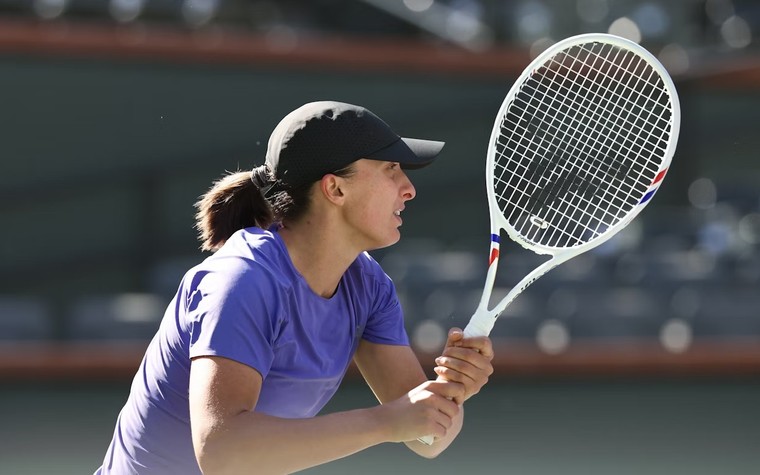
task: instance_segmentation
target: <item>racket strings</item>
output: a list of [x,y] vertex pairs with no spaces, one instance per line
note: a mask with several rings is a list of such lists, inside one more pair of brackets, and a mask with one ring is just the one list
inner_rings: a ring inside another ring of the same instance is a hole
[[[535,71],[515,98],[502,122],[502,135],[497,141],[494,177],[499,205],[510,223],[529,239],[545,245],[567,247],[588,241],[622,218],[646,190],[657,171],[657,160],[647,160],[645,155],[663,155],[669,131],[669,97],[656,72],[650,68],[648,76],[640,77],[641,59],[634,66],[635,55],[628,55],[627,64],[620,61],[618,48],[611,48],[603,54],[584,47],[582,51],[562,53]],[[583,160],[569,160],[570,155]]]
[[[658,113],[649,113],[645,116],[647,109],[643,106],[639,108],[635,118],[635,126],[627,129],[628,133],[625,140],[638,146],[630,147],[633,163],[646,163],[648,175],[644,175],[643,170],[639,173],[640,177],[648,179],[642,183],[643,188],[640,192],[638,187],[630,187],[624,199],[627,204],[632,199],[632,205],[636,205],[659,169],[659,160],[652,160],[644,155],[645,151],[652,157],[663,157],[667,148],[667,142],[663,136],[668,133],[667,122],[662,120],[663,116],[667,110],[661,107],[662,101],[668,99],[664,84],[654,84],[650,82],[654,77],[655,81],[660,79],[655,70],[650,67],[648,76],[640,81],[649,86],[650,94],[646,96],[641,96],[646,104],[653,103],[659,109]],[[615,220],[622,219],[624,210],[619,205],[616,210]],[[613,203],[609,201],[605,212],[612,212]],[[638,57],[638,64],[643,63],[642,59]],[[662,126],[658,128],[660,122],[664,122]],[[633,191],[638,192],[635,197]]]
[[[587,102],[585,103],[579,103],[573,104],[581,109],[586,109],[584,112],[589,119],[597,119],[597,124],[601,124],[607,133],[613,132],[612,128],[599,119],[603,117],[600,112],[591,109]],[[561,113],[565,113],[557,107],[551,105],[551,103],[540,104],[546,106],[542,112]],[[527,88],[534,87],[535,92],[540,92],[540,86],[544,85],[540,83],[532,84],[529,82],[523,87]],[[563,88],[567,89],[566,85],[558,83],[548,76],[545,77],[554,83],[549,85],[558,88]],[[619,99],[627,99],[622,94],[618,94],[615,96]],[[591,87],[587,87],[588,91],[593,92],[594,83],[592,83]],[[521,127],[521,123],[513,123],[512,126]],[[556,93],[554,100],[559,101],[559,95]],[[616,114],[617,117],[625,119],[628,117]],[[634,122],[625,125],[636,126]],[[531,104],[525,102],[524,106],[530,106]],[[520,101],[521,97],[516,97],[516,101]],[[532,97],[530,98],[535,98],[535,93]],[[571,78],[567,78],[569,82]],[[597,90],[601,89],[597,86]],[[543,88],[548,90],[548,87]]]
[[[629,90],[639,91],[647,88],[654,72],[650,67],[648,77],[624,73],[619,78],[617,72],[631,70],[641,70],[643,60],[636,55],[628,54],[623,58],[622,67],[612,76],[605,74],[598,62],[609,63],[609,58],[590,51],[593,61],[588,71],[604,77],[601,86],[595,88],[597,77],[579,76],[580,84],[570,77],[571,85],[577,85],[585,93],[579,102],[574,100],[578,108],[577,116],[589,112],[593,101],[609,101],[603,105],[605,110],[612,108],[617,109],[621,107],[621,102],[628,101],[629,94],[623,94]],[[624,183],[618,179],[627,177],[630,173],[626,164],[613,160],[609,163],[594,156],[587,170],[593,176],[593,180],[601,180],[608,182],[608,189],[612,190],[613,196],[609,199],[601,199],[601,206],[595,211],[602,210],[601,215],[605,218],[596,220],[596,226],[591,229],[581,229],[581,222],[576,220],[569,234],[574,236],[580,233],[591,231],[592,236],[598,235],[605,230],[608,225],[620,219],[628,207],[636,203],[636,199],[630,200],[635,187],[629,185],[623,188]],[[571,145],[575,153],[583,153],[583,149],[603,149],[604,145],[619,143],[636,143],[644,128],[637,125],[643,108],[639,108],[637,114],[635,110],[631,112],[637,117],[631,121],[627,115],[613,114],[611,120],[616,137],[607,144],[603,144],[596,140],[589,144],[590,135],[579,137],[581,129],[575,129],[571,138],[581,146]],[[604,93],[605,82],[609,86],[608,78],[614,80],[616,94],[611,99],[604,94],[599,94],[600,89]],[[649,88],[651,94],[636,102],[652,102],[652,93],[663,88]],[[571,65],[561,65],[571,71],[578,61],[576,57],[570,55]],[[617,61],[621,51],[615,48],[612,63]],[[599,116],[591,118],[595,121],[594,128],[600,124]],[[556,240],[556,227],[554,233],[549,235],[548,240]],[[631,123],[637,124],[632,127],[623,127]],[[600,152],[608,156],[609,150]],[[635,164],[641,160],[634,159]],[[609,124],[602,123],[605,128]],[[613,179],[606,181],[605,177]],[[635,134],[635,138],[630,137]]]
[[[607,124],[602,124],[600,115],[594,116],[592,107],[593,101],[606,99],[599,95],[600,87],[594,88],[596,77],[592,78],[580,76],[581,85],[570,75],[578,60],[573,55],[564,55],[561,62],[557,62],[556,57],[551,59],[560,69],[552,74],[552,70],[547,68],[543,77],[554,83],[559,75],[562,82],[569,82],[570,84],[561,84],[561,90],[567,91],[563,96],[570,99],[570,109],[576,111],[572,116],[568,115],[570,136],[564,141],[563,145],[569,145],[569,155],[576,155],[590,152],[601,145],[596,138],[592,138],[592,134],[580,126],[586,116],[590,116],[590,121],[594,121],[590,128],[594,129],[600,124],[607,128]],[[589,226],[580,227],[583,221],[584,225],[589,219],[573,218],[572,214],[567,218],[568,206],[574,205],[582,212],[592,216],[596,213],[587,213],[592,200],[584,200],[588,187],[583,187],[580,193],[572,193],[569,197],[569,203],[564,203],[564,210],[556,209],[548,218],[553,221],[561,219],[561,225],[553,227],[546,239],[555,243],[564,230],[572,226],[567,235],[574,236],[590,231],[596,235],[598,226],[592,231]],[[593,156],[591,166],[587,170],[592,178],[584,183],[589,183],[599,179],[597,172],[601,167],[603,161]],[[603,58],[599,55],[594,55],[593,60],[589,67],[589,72],[596,72],[602,67],[596,63]],[[571,171],[566,166],[571,161],[565,161],[560,164],[563,175],[570,176]],[[560,191],[557,195],[562,200],[567,195]],[[580,207],[576,204],[580,201],[586,201],[585,206]],[[567,94],[573,92],[574,87],[579,90],[575,95]],[[570,59],[570,64],[566,65],[564,59]],[[590,147],[589,140],[594,142]]]
[[[623,124],[616,124],[615,129],[610,128],[610,126],[598,120],[601,116],[601,115],[590,109],[588,97],[586,96],[582,102],[577,102],[574,104],[579,112],[583,112],[588,118],[597,120],[595,125],[601,125],[605,128],[608,135],[615,130],[620,131]],[[595,138],[593,135],[599,136],[601,134],[595,133],[589,133],[582,129],[576,126],[572,127],[573,132],[583,137],[572,137],[576,139],[585,138],[586,140]],[[607,139],[607,143],[599,143],[597,139],[594,144],[596,146],[602,146],[602,148],[608,148],[615,143],[614,140]],[[561,111],[549,105],[548,110],[555,113]],[[621,95],[617,95],[618,99],[622,97]],[[592,88],[586,88],[589,92]],[[604,98],[596,97],[600,100]],[[577,147],[571,144],[573,148]],[[634,126],[631,130],[635,130]],[[633,125],[632,123],[627,125]]]
[[[588,140],[588,139],[592,138],[590,134],[586,134],[581,131],[578,127],[574,127],[573,129],[582,136],[585,135],[585,139],[584,144],[587,144]],[[605,145],[606,144],[602,144],[597,141],[594,145],[598,146],[602,146],[602,149]],[[584,137],[577,137],[577,133],[575,138],[577,141],[578,139],[583,140]],[[550,104],[549,109],[550,110],[554,109],[553,108]],[[596,165],[597,169],[601,167],[601,165]],[[599,164],[604,163],[601,161],[599,161]],[[582,104],[581,104],[583,107],[588,107]],[[607,168],[614,168],[614,166],[610,167]],[[588,102],[587,98],[585,102]],[[581,108],[578,109],[582,109],[582,107]]]

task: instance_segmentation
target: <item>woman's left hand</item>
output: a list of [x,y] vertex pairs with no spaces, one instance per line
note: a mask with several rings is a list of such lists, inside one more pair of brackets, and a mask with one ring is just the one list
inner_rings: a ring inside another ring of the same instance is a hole
[[493,372],[491,361],[494,355],[491,340],[486,336],[465,338],[462,329],[452,327],[449,331],[446,344],[442,354],[435,361],[437,365],[434,369],[439,378],[449,381],[458,382],[465,386],[464,397],[453,399],[459,406],[479,391],[487,382],[489,377]]

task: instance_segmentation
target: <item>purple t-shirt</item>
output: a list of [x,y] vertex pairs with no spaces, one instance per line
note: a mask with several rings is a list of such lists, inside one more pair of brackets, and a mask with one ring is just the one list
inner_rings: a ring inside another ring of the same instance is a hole
[[335,295],[328,299],[315,295],[292,264],[284,244],[277,233],[249,227],[235,233],[221,249],[185,274],[177,294],[167,309],[159,329],[150,344],[132,384],[129,397],[117,420],[114,435],[102,466],[96,474],[199,473],[192,445],[188,401],[188,389],[191,358],[202,356],[222,356],[250,366],[262,375],[263,383],[255,411],[286,418],[312,417],[320,411],[336,391],[361,339],[383,344],[408,345],[401,309],[391,280],[368,254],[362,253],[343,275]]

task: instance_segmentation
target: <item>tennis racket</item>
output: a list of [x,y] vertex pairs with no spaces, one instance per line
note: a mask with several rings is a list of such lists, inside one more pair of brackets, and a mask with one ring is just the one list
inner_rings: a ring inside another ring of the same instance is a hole
[[[528,66],[509,91],[496,117],[487,152],[486,179],[491,231],[489,263],[483,294],[476,310],[464,330],[465,337],[488,336],[500,314],[531,284],[553,268],[607,241],[632,221],[651,200],[667,172],[676,147],[680,125],[680,105],[673,82],[666,70],[652,54],[634,42],[609,34],[585,34],[566,39],[550,47]],[[502,229],[514,241],[533,252],[551,257],[521,279],[494,307],[489,307],[498,265]],[[420,441],[432,443],[432,436]]]

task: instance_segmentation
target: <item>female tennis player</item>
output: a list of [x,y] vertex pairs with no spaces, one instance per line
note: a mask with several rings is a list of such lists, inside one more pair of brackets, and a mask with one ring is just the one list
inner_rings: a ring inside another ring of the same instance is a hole
[[[289,473],[335,460],[383,442],[403,442],[422,457],[435,457],[459,434],[463,419],[462,404],[483,387],[492,371],[493,348],[488,337],[464,338],[460,330],[452,329],[434,371],[440,377],[429,381],[409,344],[393,283],[366,251],[397,243],[405,203],[415,197],[415,189],[404,171],[429,165],[440,152],[444,143],[398,137],[380,118],[362,107],[336,102],[317,102],[304,105],[283,118],[270,137],[265,164],[248,172],[233,173],[219,180],[197,204],[197,218],[204,249],[216,252],[186,273],[134,378],[128,400],[119,415],[112,440],[98,474]],[[317,415],[336,391],[352,359],[381,404],[374,407]],[[416,440],[430,434],[437,438],[428,446]]]

